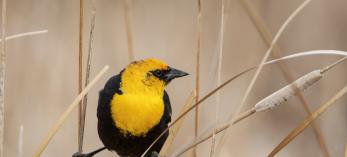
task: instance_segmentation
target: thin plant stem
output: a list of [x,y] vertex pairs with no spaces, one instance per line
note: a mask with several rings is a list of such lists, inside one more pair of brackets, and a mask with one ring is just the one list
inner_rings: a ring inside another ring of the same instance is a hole
[[[96,9],[95,4],[95,0],[92,1],[91,21],[91,26],[89,35],[89,39],[87,61],[87,66],[85,80],[85,87],[89,84],[90,78],[91,60],[91,58],[93,50],[94,32],[95,22]],[[80,137],[81,143],[80,149],[83,150],[84,131],[85,127],[86,112],[87,108],[88,96],[88,92],[84,97],[82,103],[82,108],[81,127],[81,131],[79,135],[82,137]]]
[[0,58],[1,62],[1,68],[0,66],[1,71],[0,84],[0,109],[0,156],[2,157],[4,154],[3,144],[4,142],[4,95],[5,67],[6,41],[9,40],[22,37],[27,36],[45,33],[48,32],[47,30],[31,32],[18,34],[6,37],[6,26],[5,28],[6,20],[6,0],[3,0],[2,3],[2,36],[0,41],[2,44],[2,49]]
[[218,134],[235,124],[252,115],[257,112],[253,109],[255,108],[252,108],[248,110],[237,116],[231,123],[227,123],[222,125],[218,127],[214,127],[214,129],[215,131],[210,132],[207,136],[200,138],[196,140],[192,143],[187,146],[183,149],[178,152],[177,152],[172,155],[169,156],[172,157],[176,157],[181,155],[190,149],[194,148],[195,147],[203,142],[207,140],[213,136],[213,132],[216,134]]
[[216,129],[214,128],[210,134],[207,137],[203,138],[196,138],[196,140],[191,144],[185,147],[184,147],[183,151],[177,151],[179,152],[175,154],[172,156],[177,156],[194,147],[211,137],[213,137],[214,132],[220,132],[228,128],[232,125],[244,119],[257,112],[260,112],[278,106],[282,103],[289,99],[291,97],[297,93],[292,89],[294,85],[295,86],[301,91],[305,90],[306,89],[310,86],[312,85],[323,77],[323,74],[333,67],[337,65],[346,59],[347,59],[347,57],[343,57],[343,58],[319,70],[315,70],[303,76],[294,82],[284,87],[265,98],[258,102],[254,107],[239,115],[236,118],[222,126],[222,129]]
[[49,131],[47,135],[46,135],[36,151],[35,152],[33,156],[34,157],[39,157],[46,148],[49,143],[61,127],[68,117],[79,104],[79,103],[83,98],[96,83],[105,73],[109,68],[109,66],[105,66],[95,77],[81,92],[74,100],[69,106],[62,114]]
[[[311,1],[312,0],[306,0],[298,6],[290,15],[282,25],[276,34],[270,45],[265,54],[261,62],[252,78],[252,79],[246,90],[246,91],[242,99],[240,104],[237,108],[235,112],[234,116],[230,115],[229,119],[231,122],[235,115],[236,115],[240,112],[246,101],[248,96],[253,88],[254,85],[264,65],[264,64],[268,58],[274,47],[280,37],[289,24]],[[224,145],[225,142],[227,138],[227,131],[225,131],[221,137],[220,146]]]
[[250,68],[249,68],[237,74],[230,78],[219,86],[217,87],[213,90],[207,94],[197,102],[180,115],[172,122],[171,123],[155,140],[152,143],[145,151],[141,156],[141,157],[145,157],[144,156],[153,146],[167,131],[181,119],[185,117],[189,112],[198,106],[208,98],[210,97],[218,91],[240,76],[241,76],[246,73],[254,69],[254,67]]
[[[240,0],[240,1],[246,12],[249,17],[263,40],[268,47],[271,45],[271,41],[273,40],[273,37],[271,33],[266,25],[264,21],[259,15],[256,10],[253,4],[248,0]],[[312,128],[323,153],[326,157],[330,156],[327,148],[326,143],[321,133],[321,132],[315,123],[312,123]],[[289,66],[284,62],[279,62],[278,64],[280,69],[283,74],[283,75],[288,83],[292,82],[295,80],[292,74],[291,74]],[[312,113],[311,112],[309,106],[310,106],[301,93],[302,92],[296,92],[298,93],[298,97],[303,107],[308,115]],[[278,45],[276,43],[271,54],[273,58],[279,58],[283,55]],[[219,150],[217,150],[217,155],[223,147],[223,143],[219,143]],[[299,89],[294,89],[297,90]]]
[[0,60],[1,64],[0,71],[0,157],[3,157],[4,155],[4,139],[5,119],[5,72],[6,66],[5,62],[6,56],[6,14],[7,4],[6,0],[2,0],[2,19],[1,23],[2,25],[1,38],[3,42],[2,43],[1,53]]
[[[79,17],[79,35],[78,62],[78,92],[79,94],[82,90],[82,75],[83,69],[82,71],[83,65],[83,31],[84,27],[83,26],[84,12],[83,7],[84,9],[84,0],[80,0],[79,7],[80,12]],[[83,129],[82,126],[82,113],[83,109],[82,102],[80,102],[78,108],[78,152],[81,153],[83,152],[82,148],[83,138],[81,134]]]
[[276,146],[268,156],[268,157],[272,157],[278,153],[281,150],[290,142],[296,137],[305,129],[318,117],[323,113],[331,106],[340,98],[347,92],[347,85],[343,88],[336,94],[332,97],[325,103],[322,105],[315,111],[306,118],[293,130]]
[[23,157],[23,148],[24,134],[24,127],[25,126],[21,125],[19,130],[18,141],[18,157]]
[[133,34],[131,26],[132,26],[131,22],[130,11],[131,4],[131,0],[124,0],[124,14],[126,29],[127,40],[128,44],[127,43],[128,49],[128,56],[129,62],[135,61],[134,60],[134,55],[133,38]]
[[[225,0],[222,0],[221,11],[221,18],[220,29],[220,33],[219,54],[218,60],[217,75],[217,85],[218,87],[221,83],[222,66],[223,62],[223,57],[224,39],[224,31],[225,19]],[[220,92],[219,90],[216,94],[216,98],[215,115],[215,121],[216,123],[219,118],[220,98]],[[211,146],[210,157],[211,157],[215,156],[216,134],[215,135],[216,128],[213,129],[213,130]]]
[[[175,119],[168,127],[168,128],[163,131],[152,143],[145,151],[141,156],[142,157],[146,154],[161,137],[172,127],[181,119],[185,117],[189,112],[198,106],[203,102],[214,94],[219,90],[221,89],[230,83],[237,78],[250,71],[255,69],[261,65],[257,65],[249,68],[235,75],[224,82],[219,86],[212,90],[196,103],[194,104],[184,112]],[[298,53],[282,57],[277,59],[271,60],[263,64],[266,65],[273,64],[278,62],[283,61],[290,59],[307,56],[316,55],[334,55],[347,56],[347,52],[340,51],[326,50],[322,50],[318,51],[311,51]]]
[[[175,125],[169,130],[170,132],[169,136],[166,141],[160,152],[160,155],[158,156],[167,156],[167,154],[173,142],[183,123],[185,119],[184,118],[180,120],[179,120],[176,125]],[[192,91],[190,95],[187,99],[181,110],[179,115],[185,111],[194,104],[195,96],[196,96],[196,92],[194,91]]]
[[[196,82],[195,89],[196,93],[195,102],[196,104],[198,102],[200,94],[200,63],[201,45],[202,26],[202,0],[197,0],[197,6],[198,10],[197,17],[197,41],[196,60],[196,77],[195,84]],[[197,137],[199,128],[199,107],[196,107],[195,110],[195,119],[194,132],[194,136]],[[196,157],[197,155],[197,151],[195,148],[193,151],[193,156]]]
[[[22,37],[35,35],[47,33],[49,31],[47,30],[39,30],[41,31],[37,31],[22,33],[9,36],[6,37],[6,41],[13,39],[19,38]],[[2,42],[2,39],[0,39],[0,42]]]
[[[252,3],[248,0],[241,0],[242,5],[245,9],[251,19],[253,23],[256,27],[264,42],[269,46],[271,45],[271,41],[273,40],[273,36],[272,35],[266,26],[266,25],[263,19],[256,12]],[[326,143],[321,133],[321,132],[315,123],[312,123],[312,128],[319,144],[325,156],[328,157],[330,156],[327,147],[325,143]],[[280,69],[284,76],[287,82],[293,82],[294,78],[290,72],[290,69],[286,62],[279,62],[278,64]],[[298,93],[298,97],[303,107],[308,115],[311,114],[310,108],[308,103],[300,92],[296,92]],[[273,50],[272,56],[275,58],[279,58],[283,55],[278,45],[276,44],[275,43]]]

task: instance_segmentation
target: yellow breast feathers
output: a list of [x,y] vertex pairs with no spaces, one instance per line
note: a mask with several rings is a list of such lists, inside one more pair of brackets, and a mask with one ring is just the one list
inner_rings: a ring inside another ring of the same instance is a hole
[[112,117],[115,122],[117,127],[125,133],[129,133],[135,136],[143,136],[152,128],[159,123],[164,111],[164,106],[163,97],[165,85],[166,85],[164,81],[156,77],[151,72],[158,69],[162,70],[169,69],[165,62],[155,59],[148,59],[146,60],[138,61],[131,64],[127,66],[123,72],[121,78],[120,90],[124,93],[120,95],[116,94],[112,100],[111,107]]
[[115,121],[118,128],[124,133],[129,133],[135,136],[143,136],[153,127],[159,123],[164,111],[164,103],[162,97],[155,96],[141,95],[126,94],[120,95],[116,94],[112,101],[111,107],[112,117]]

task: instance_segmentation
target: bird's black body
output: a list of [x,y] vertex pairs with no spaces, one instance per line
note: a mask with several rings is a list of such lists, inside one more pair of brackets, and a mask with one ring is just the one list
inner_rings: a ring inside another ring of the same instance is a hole
[[[121,156],[138,157],[142,155],[142,154],[152,143],[168,126],[168,124],[171,120],[171,107],[168,95],[165,91],[163,99],[165,107],[164,108],[164,113],[159,123],[155,126],[144,136],[135,136],[128,134],[126,135],[119,130],[116,126],[114,121],[111,115],[111,103],[112,99],[115,94],[123,94],[120,88],[121,78],[122,72],[118,75],[114,76],[108,80],[104,88],[100,92],[97,112],[98,122],[98,130],[99,136],[101,140],[107,149],[117,152],[117,154]],[[168,132],[161,137],[161,139],[154,145],[146,156],[148,156],[154,151],[159,153],[160,150],[166,140],[168,136]]]

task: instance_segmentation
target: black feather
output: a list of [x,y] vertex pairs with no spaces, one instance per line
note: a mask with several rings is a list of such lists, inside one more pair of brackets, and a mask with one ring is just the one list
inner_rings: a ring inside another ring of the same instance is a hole
[[[168,94],[164,90],[164,94],[163,98],[165,106],[164,109],[164,113],[159,123],[154,127],[144,136],[137,137],[129,134],[125,135],[116,127],[115,123],[112,118],[111,113],[111,108],[110,104],[112,99],[115,94],[122,94],[122,91],[120,90],[121,76],[122,72],[118,75],[114,76],[108,80],[104,88],[100,92],[97,112],[98,122],[98,130],[99,136],[101,140],[107,149],[117,152],[120,156],[139,157],[150,145],[168,126],[168,124],[171,120],[171,114],[172,110]],[[146,156],[150,156],[154,151],[159,153],[161,149],[167,138],[169,134],[167,131],[161,138],[158,142],[154,145]]]

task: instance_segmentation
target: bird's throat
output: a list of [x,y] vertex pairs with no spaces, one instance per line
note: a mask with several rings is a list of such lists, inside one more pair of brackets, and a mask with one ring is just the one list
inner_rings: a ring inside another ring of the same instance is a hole
[[121,95],[115,94],[113,98],[111,103],[111,107],[112,119],[114,120],[116,127],[120,129],[124,134],[130,134],[134,136],[146,136],[147,132],[159,123],[164,111],[164,104],[162,96],[145,95],[133,94],[123,94]]

